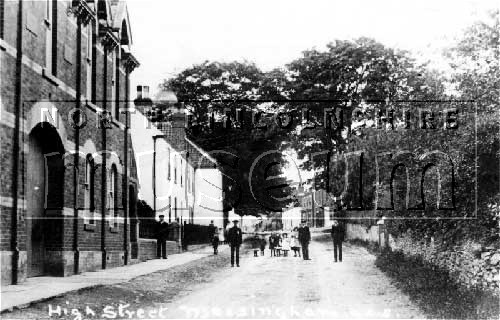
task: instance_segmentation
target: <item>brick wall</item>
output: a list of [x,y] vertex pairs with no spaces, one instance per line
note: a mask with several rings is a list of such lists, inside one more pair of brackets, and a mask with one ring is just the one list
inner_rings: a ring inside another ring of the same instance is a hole
[[419,256],[425,261],[449,271],[456,281],[468,287],[475,287],[491,291],[498,295],[499,293],[498,289],[500,285],[500,250],[493,247],[484,247],[479,244],[472,241],[468,241],[459,245],[447,245],[436,241],[432,238],[427,240],[417,241],[411,238],[410,234],[405,234],[397,238],[389,237],[389,244],[392,249],[401,251],[410,256]]
[[[123,208],[123,188],[130,183],[135,184],[137,180],[135,163],[130,138],[128,147],[124,145],[125,133],[123,123],[114,121],[109,128],[100,129],[96,108],[110,110],[115,105],[111,102],[104,104],[102,100],[111,98],[111,56],[105,56],[99,39],[95,57],[97,65],[96,86],[96,104],[86,104],[84,96],[81,110],[86,114],[87,124],[80,131],[76,142],[76,130],[72,124],[70,111],[76,107],[76,47],[77,29],[75,16],[66,9],[70,1],[57,1],[57,38],[56,62],[57,68],[51,77],[44,76],[46,29],[44,22],[45,14],[45,1],[23,1],[23,54],[21,100],[22,104],[20,119],[21,123],[19,181],[18,199],[12,200],[12,168],[14,157],[12,153],[14,141],[10,139],[0,139],[0,198],[0,233],[0,249],[6,258],[10,252],[12,203],[17,200],[19,204],[18,227],[18,247],[24,253],[27,249],[26,205],[27,171],[27,148],[32,128],[38,121],[33,118],[32,111],[39,101],[49,101],[58,111],[60,122],[56,131],[64,147],[62,153],[70,151],[78,144],[81,152],[86,153],[84,146],[89,140],[96,149],[89,153],[108,151],[106,174],[108,174],[111,163],[115,163],[119,170],[116,194],[119,207]],[[50,203],[60,209],[49,212],[55,219],[48,220],[44,226],[46,237],[45,245],[48,258],[59,262],[50,261],[50,265],[62,275],[67,275],[72,271],[74,232],[74,196],[73,167],[67,166],[65,170],[59,166],[60,175],[51,177]],[[5,30],[0,51],[1,75],[1,104],[0,133],[3,137],[14,137],[15,108],[17,11],[18,1],[5,1]],[[84,269],[94,269],[99,261],[95,255],[101,255],[101,221],[97,220],[94,227],[85,226],[82,210],[78,219],[78,242],[79,250],[86,253],[80,258],[91,257],[92,263],[80,261]],[[104,233],[106,238],[105,244],[111,266],[124,264],[124,226],[122,218],[117,228],[110,228],[106,221]],[[102,214],[101,204],[107,200],[102,198],[102,167],[95,174],[95,213],[99,220]],[[82,94],[86,95],[86,32],[82,29]],[[120,107],[125,107],[126,94],[125,67],[121,66],[119,76],[119,91]],[[85,154],[80,159],[78,205],[85,203],[83,190]],[[129,151],[129,182],[123,183],[124,151]],[[11,265],[2,263],[2,280],[8,281]],[[108,61],[106,83],[103,78],[104,61]],[[66,160],[66,165],[74,162],[71,154]],[[118,215],[123,218],[125,212],[121,208]],[[103,97],[105,84],[107,88],[107,96]],[[60,184],[55,182],[62,177]],[[106,137],[103,141],[103,130]],[[126,120],[123,115],[120,120]],[[115,153],[116,157],[109,154]]]
[[432,238],[428,239],[416,240],[408,233],[395,237],[390,235],[386,238],[380,234],[379,229],[384,230],[383,226],[368,226],[350,223],[346,225],[346,237],[350,240],[356,239],[376,243],[380,246],[385,246],[385,240],[392,250],[403,252],[406,256],[416,256],[429,263],[448,271],[452,277],[459,283],[467,287],[473,287],[491,291],[498,295],[499,293],[498,289],[500,285],[500,249],[493,247],[485,247],[472,241],[467,241],[459,245],[448,245],[443,242],[436,241]]

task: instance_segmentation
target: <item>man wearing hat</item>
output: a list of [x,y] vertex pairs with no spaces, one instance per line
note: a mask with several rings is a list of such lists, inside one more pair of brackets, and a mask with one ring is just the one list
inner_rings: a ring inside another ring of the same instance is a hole
[[169,227],[168,223],[164,220],[164,215],[160,215],[156,226],[157,248],[157,258],[160,258],[167,259],[166,248],[166,243],[168,236],[169,231]]
[[234,267],[234,266],[235,254],[236,256],[236,264],[238,268],[239,266],[239,250],[240,246],[242,243],[242,232],[240,228],[238,226],[238,220],[233,220],[234,226],[229,229],[227,237],[227,240],[230,245],[231,251],[231,266]]
[[308,248],[311,237],[309,228],[306,223],[306,221],[302,221],[300,226],[298,230],[298,238],[302,248],[302,253],[304,261],[305,260],[310,260],[309,256],[309,252]]

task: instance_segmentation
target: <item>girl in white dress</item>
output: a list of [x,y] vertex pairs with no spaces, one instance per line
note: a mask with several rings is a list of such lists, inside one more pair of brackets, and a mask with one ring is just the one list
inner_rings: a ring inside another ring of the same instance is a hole
[[291,248],[290,238],[287,237],[289,236],[285,233],[283,234],[282,243],[282,249],[284,253],[285,258],[286,257]]

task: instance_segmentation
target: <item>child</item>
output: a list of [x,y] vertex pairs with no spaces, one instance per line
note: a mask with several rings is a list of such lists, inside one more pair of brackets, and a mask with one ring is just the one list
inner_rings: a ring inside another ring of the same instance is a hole
[[215,233],[212,238],[212,244],[214,252],[214,255],[217,255],[218,253],[219,240],[219,236],[218,233]]
[[271,257],[276,255],[275,250],[275,238],[274,234],[271,234],[269,238],[269,246],[271,253]]
[[288,255],[288,251],[290,251],[291,247],[290,240],[288,237],[287,233],[283,233],[282,243],[281,245],[283,252],[284,257],[287,257]]
[[264,236],[262,236],[260,240],[260,246],[261,256],[264,256],[265,247],[266,245],[266,241]]
[[298,240],[297,235],[291,235],[292,239],[291,244],[292,244],[291,249],[292,249],[294,253],[294,257],[297,257],[297,253],[299,257],[301,257],[300,250],[300,244]]
[[259,235],[255,235],[253,239],[252,240],[252,248],[254,252],[254,257],[258,257],[258,253],[260,246],[260,240],[258,236]]

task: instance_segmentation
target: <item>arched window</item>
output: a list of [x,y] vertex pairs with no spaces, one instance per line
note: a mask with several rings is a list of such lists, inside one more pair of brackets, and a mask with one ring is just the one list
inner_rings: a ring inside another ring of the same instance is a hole
[[94,160],[90,154],[86,156],[85,169],[84,195],[84,201],[85,223],[94,227],[96,223],[95,216],[95,181],[94,172],[95,174],[94,165]]
[[116,166],[113,164],[110,171],[109,181],[108,194],[108,206],[110,218],[110,227],[114,228],[118,228],[118,199],[117,195],[118,187],[118,178]]

